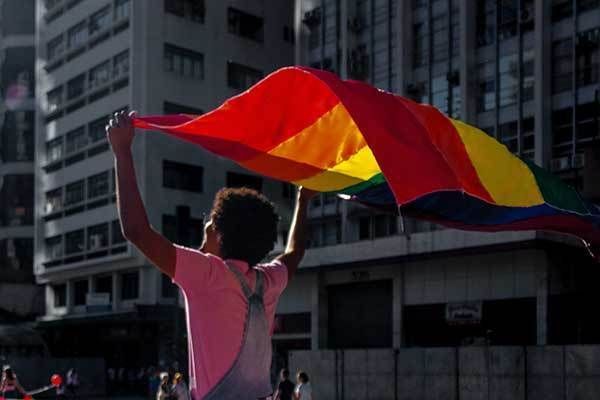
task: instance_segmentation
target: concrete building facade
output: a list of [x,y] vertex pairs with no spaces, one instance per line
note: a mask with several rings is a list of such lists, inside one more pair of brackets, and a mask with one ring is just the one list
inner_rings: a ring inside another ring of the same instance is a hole
[[[46,288],[46,312],[39,325],[54,348],[54,355],[87,356],[104,355],[110,368],[138,367],[185,360],[185,326],[177,290],[167,277],[160,274],[121,234],[115,202],[113,159],[104,132],[109,114],[122,109],[137,110],[140,115],[177,113],[200,114],[217,106],[224,100],[244,90],[271,71],[293,62],[293,7],[285,2],[122,0],[38,0],[37,66],[38,132],[36,144],[35,251],[35,271],[37,282]],[[251,175],[230,162],[157,133],[143,132],[136,137],[133,150],[140,189],[152,224],[173,242],[197,247],[202,238],[203,217],[210,209],[215,191],[224,186],[250,186],[258,189],[281,204],[284,218],[289,218],[290,186]]]
[[[1,1],[0,6],[0,215],[0,322],[31,319],[42,312],[43,300],[34,283],[33,266],[33,234],[34,152],[35,122],[34,118],[35,106],[34,100],[35,90],[35,0],[21,2]],[[0,350],[0,354],[5,353],[8,349]]]
[[[393,348],[417,346],[454,346],[474,344],[511,345],[534,345],[600,342],[600,328],[593,318],[593,305],[598,299],[590,282],[599,275],[591,259],[575,241],[541,232],[509,232],[494,234],[457,231],[394,216],[380,215],[330,196],[322,196],[311,208],[312,224],[311,247],[296,279],[286,291],[278,308],[281,329],[274,342],[284,364],[287,349],[312,349]],[[344,78],[365,81],[377,87],[433,105],[445,113],[479,127],[506,145],[512,152],[550,170],[597,200],[597,145],[600,134],[600,39],[600,2],[576,0],[297,0],[295,4],[296,63],[329,70]],[[286,328],[286,320],[301,320],[302,328],[290,323]]]

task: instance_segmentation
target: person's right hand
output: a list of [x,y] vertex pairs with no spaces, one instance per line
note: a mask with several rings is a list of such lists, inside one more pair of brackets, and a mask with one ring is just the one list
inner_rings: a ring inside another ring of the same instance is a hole
[[128,115],[125,111],[120,111],[122,112],[115,113],[105,128],[106,130],[108,139],[114,152],[117,153],[129,150],[131,147],[135,133],[132,119],[135,115],[135,111],[131,111]]

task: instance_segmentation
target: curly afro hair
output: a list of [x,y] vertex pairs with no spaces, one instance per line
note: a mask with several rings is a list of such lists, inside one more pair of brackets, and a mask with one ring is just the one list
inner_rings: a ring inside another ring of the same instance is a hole
[[211,215],[216,231],[220,234],[220,247],[222,259],[238,259],[248,262],[251,266],[260,262],[272,250],[277,239],[277,226],[279,218],[272,203],[263,195],[253,189],[243,188],[223,188],[216,194]]

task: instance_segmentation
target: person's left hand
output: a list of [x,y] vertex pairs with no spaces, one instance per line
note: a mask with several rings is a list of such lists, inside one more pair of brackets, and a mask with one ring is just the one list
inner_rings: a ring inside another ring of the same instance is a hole
[[135,132],[132,119],[135,115],[135,111],[131,111],[128,115],[125,111],[121,111],[114,114],[105,128],[106,130],[108,139],[114,152],[116,153],[130,149],[135,135]]

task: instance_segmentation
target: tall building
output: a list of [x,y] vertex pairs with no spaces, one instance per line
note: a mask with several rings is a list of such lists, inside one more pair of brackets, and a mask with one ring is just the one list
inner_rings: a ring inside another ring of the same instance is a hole
[[35,77],[34,73],[35,59],[35,0],[20,1],[0,1],[0,322],[23,319],[31,319],[41,312],[43,305],[43,299],[39,290],[35,285],[33,271],[33,250],[34,149]]
[[[297,276],[280,302],[275,346],[282,360],[289,348],[324,349],[417,346],[448,346],[473,343],[504,345],[579,343],[600,343],[600,326],[593,316],[598,296],[591,284],[600,275],[583,248],[560,236],[533,232],[506,232],[495,234],[459,231],[373,212],[326,194],[315,200],[310,211],[312,218],[311,246]],[[600,1],[594,0],[299,0],[295,1],[296,63],[332,71],[346,79],[355,79],[434,106],[445,113],[479,127],[506,145],[512,152],[553,171],[570,184],[597,196],[598,154],[593,148],[600,136]]]
[[[183,359],[185,322],[181,315],[176,288],[166,276],[162,276],[121,234],[115,202],[113,159],[104,132],[109,115],[124,108],[137,110],[140,115],[177,113],[200,114],[217,106],[225,99],[245,89],[273,70],[293,62],[293,4],[274,0],[262,2],[185,0],[38,0],[37,61],[38,134],[36,143],[35,254],[35,272],[38,283],[45,285],[46,311],[40,322],[55,355],[104,356],[110,368],[137,367]],[[133,149],[140,189],[152,224],[176,243],[197,246],[202,240],[203,215],[210,210],[215,191],[223,186],[249,186],[259,189],[283,205],[289,204],[290,186],[251,175],[232,163],[158,133],[138,133]],[[284,206],[281,212],[289,218],[289,213]]]

